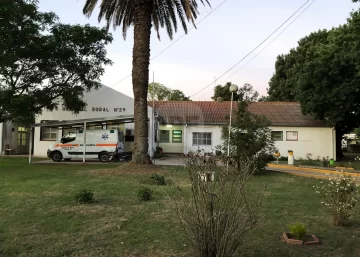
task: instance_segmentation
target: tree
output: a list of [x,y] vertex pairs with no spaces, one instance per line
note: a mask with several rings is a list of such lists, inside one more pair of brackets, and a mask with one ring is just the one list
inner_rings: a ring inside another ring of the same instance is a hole
[[148,87],[148,101],[153,101],[151,100],[160,101],[168,100],[169,96],[171,93],[171,89],[157,82],[152,82],[154,83],[150,83]]
[[259,94],[256,90],[254,90],[253,86],[250,84],[246,83],[241,87],[239,88],[238,93],[239,99],[240,101],[251,102],[255,102],[258,100]]
[[0,7],[0,51],[1,55],[0,62],[0,122],[9,121],[15,121],[25,125],[34,122],[35,115],[40,114],[44,108],[51,110],[57,109],[60,104],[65,108],[76,113],[84,109],[86,104],[82,99],[84,91],[100,88],[100,77],[104,72],[104,66],[112,63],[106,56],[105,46],[112,41],[111,35],[104,29],[89,26],[69,25],[58,23],[58,17],[53,13],[43,13],[38,11],[37,2],[28,0],[6,0]]
[[275,73],[269,82],[268,94],[270,101],[281,101],[292,102],[296,101],[296,84],[299,78],[299,73],[301,72],[302,66],[305,62],[309,61],[314,58],[314,50],[312,47],[316,44],[327,44],[328,30],[320,30],[317,32],[311,33],[310,35],[305,37],[298,42],[299,46],[295,49],[291,49],[289,53],[285,55],[278,55],[275,65]]
[[263,96],[265,95],[261,96],[258,100],[258,102],[269,102],[270,100],[269,101],[269,96]]
[[[245,83],[242,87],[241,86],[235,94],[234,92],[233,99],[234,101],[238,101],[240,100],[254,102],[258,100],[259,94],[253,87],[251,84]],[[218,97],[220,97],[225,101],[231,101],[231,96],[230,87],[235,84],[230,83],[232,82],[227,82],[224,86],[220,85],[217,85],[214,89],[214,96],[211,98],[216,101]]]
[[148,101],[153,101],[151,100],[160,101],[190,101],[190,98],[185,96],[183,92],[177,89],[173,90],[157,82],[154,82],[149,84],[148,91]]
[[353,132],[355,135],[356,133],[357,138],[360,138],[360,128],[356,128]]
[[[236,164],[239,169],[243,161],[249,159],[254,160],[255,170],[259,171],[264,169],[266,165],[270,162],[276,149],[273,141],[271,138],[271,131],[269,128],[270,123],[264,116],[256,115],[247,110],[249,102],[243,101],[239,101],[237,109],[233,114],[230,136],[230,146],[229,161]],[[225,125],[222,130],[222,139],[223,143],[221,147],[223,152],[227,153],[228,149],[229,135],[229,125]]]
[[[231,97],[230,86],[232,85],[236,85],[229,82],[226,83],[226,84],[222,86],[223,85],[217,85],[214,89],[214,96],[211,98],[215,101],[217,101],[218,97],[220,97],[225,101],[231,101]],[[236,101],[239,99],[238,95],[236,92],[233,96],[233,100]]]
[[286,97],[283,93],[291,91],[293,94],[290,100],[299,101],[304,114],[313,115],[316,119],[325,120],[330,126],[334,126],[336,130],[336,152],[337,158],[343,157],[341,146],[341,142],[343,134],[347,133],[360,126],[360,92],[359,87],[360,79],[359,75],[360,69],[360,47],[358,43],[360,40],[360,13],[357,11],[352,13],[346,24],[333,29],[329,31],[324,30],[313,33],[299,41],[299,45],[296,49],[292,49],[289,54],[280,59],[278,58],[277,64],[283,69],[277,69],[276,72],[270,82],[269,95],[271,100],[283,101]]
[[[148,155],[148,139],[147,102],[149,76],[150,42],[151,27],[154,27],[159,39],[160,37],[159,30],[165,26],[168,36],[172,39],[174,34],[177,30],[179,19],[184,30],[187,34],[187,26],[186,21],[191,21],[195,26],[194,21],[197,17],[198,13],[198,3],[206,4],[210,5],[208,0],[174,0],[170,1],[162,0],[158,1],[152,0],[101,0],[100,12],[98,17],[99,21],[103,19],[107,20],[108,28],[111,23],[114,27],[122,25],[122,31],[125,39],[127,30],[132,25],[134,25],[134,38],[133,57],[132,78],[134,97],[134,120],[135,124],[134,133],[135,138],[133,155],[135,163],[150,163]],[[83,12],[88,15],[91,15],[99,0],[86,0]]]
[[171,101],[191,101],[190,98],[191,97],[186,97],[184,93],[182,91],[175,89],[174,91],[173,89],[170,95],[168,100]]

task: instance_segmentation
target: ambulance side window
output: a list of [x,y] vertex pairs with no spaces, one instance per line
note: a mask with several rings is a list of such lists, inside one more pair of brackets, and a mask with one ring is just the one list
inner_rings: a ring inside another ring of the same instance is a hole
[[77,134],[74,132],[70,132],[66,134],[62,139],[62,143],[68,143],[74,141],[75,141],[76,137]]

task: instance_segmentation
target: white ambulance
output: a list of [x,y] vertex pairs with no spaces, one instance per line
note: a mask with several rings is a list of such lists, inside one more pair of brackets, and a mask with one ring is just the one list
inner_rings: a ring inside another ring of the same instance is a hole
[[[116,129],[107,130],[103,129],[104,130],[86,130],[86,140],[85,159],[98,159],[103,162],[107,162],[108,152],[114,151],[118,142],[124,141]],[[63,159],[67,161],[73,159],[83,158],[84,146],[84,130],[75,130],[70,132],[69,132],[62,137],[59,142],[50,145],[47,151],[47,156],[55,162],[59,162],[63,160]]]

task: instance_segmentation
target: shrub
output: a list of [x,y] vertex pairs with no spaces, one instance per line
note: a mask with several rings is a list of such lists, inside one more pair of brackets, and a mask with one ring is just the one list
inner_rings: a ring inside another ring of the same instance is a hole
[[279,161],[288,161],[288,157],[284,156],[281,156],[279,159]]
[[305,237],[307,232],[304,225],[300,223],[294,223],[296,224],[292,224],[288,225],[288,227],[292,236],[296,239],[299,240],[304,240]]
[[164,152],[163,154],[163,149],[161,147],[157,146],[155,151],[154,158],[155,159],[159,159],[165,157]]
[[245,234],[256,225],[260,215],[259,207],[261,198],[254,192],[249,189],[247,181],[251,179],[254,172],[254,165],[252,160],[247,160],[243,159],[239,164],[229,165],[228,169],[223,166],[221,172],[217,173],[215,181],[211,182],[202,180],[202,175],[216,170],[216,166],[212,156],[207,157],[198,153],[190,153],[186,163],[186,171],[191,183],[191,188],[183,190],[179,187],[173,192],[175,208],[186,238],[191,246],[193,251],[192,257],[228,257],[233,256],[236,251],[244,240]]
[[360,151],[360,144],[349,144],[347,148],[348,152],[355,153],[359,153]]
[[324,158],[324,156],[322,161],[323,167],[329,167],[330,163],[329,165],[329,157]]
[[75,197],[76,203],[81,204],[86,204],[93,203],[95,201],[94,197],[94,193],[90,190],[83,190],[76,193]]
[[333,223],[337,226],[343,226],[345,221],[350,217],[350,212],[352,208],[356,205],[357,201],[355,198],[358,193],[358,186],[355,181],[350,175],[346,175],[342,170],[339,175],[334,177],[330,176],[327,184],[323,184],[321,181],[319,185],[314,186],[316,193],[320,194],[323,199],[321,203],[327,207],[331,212],[333,216]]
[[148,188],[144,188],[139,191],[139,195],[140,201],[149,201],[153,199],[153,192],[152,190]]
[[165,185],[167,184],[164,176],[156,174],[153,174],[150,178],[154,180],[154,182],[158,185]]
[[307,153],[306,156],[306,157],[308,161],[312,161],[312,154],[311,153]]

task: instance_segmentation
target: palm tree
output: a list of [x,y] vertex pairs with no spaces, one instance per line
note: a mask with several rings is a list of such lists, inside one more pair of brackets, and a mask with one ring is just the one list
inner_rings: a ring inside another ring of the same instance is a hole
[[100,11],[98,17],[99,23],[102,19],[106,20],[108,28],[112,24],[114,29],[118,26],[122,26],[122,32],[125,40],[128,28],[134,24],[134,36],[133,57],[132,78],[134,97],[134,118],[135,128],[134,132],[135,140],[134,144],[133,161],[140,164],[149,163],[148,153],[148,132],[147,109],[147,100],[149,76],[150,50],[150,40],[151,28],[153,25],[160,40],[159,29],[165,27],[170,38],[173,39],[173,33],[177,31],[178,19],[179,19],[186,34],[187,32],[187,25],[186,21],[191,22],[195,25],[193,21],[197,18],[198,12],[198,3],[207,4],[210,6],[209,0],[86,0],[83,11],[86,15],[90,16],[97,5],[100,1]]

